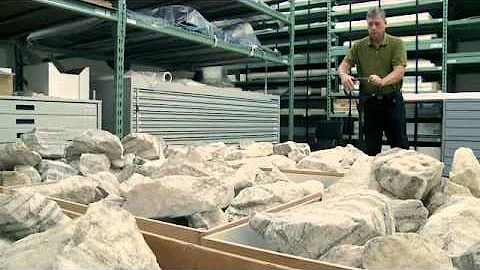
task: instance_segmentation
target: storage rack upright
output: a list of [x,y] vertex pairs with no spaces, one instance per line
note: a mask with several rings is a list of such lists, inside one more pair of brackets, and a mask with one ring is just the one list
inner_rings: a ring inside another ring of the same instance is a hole
[[[166,67],[199,67],[250,62],[255,63],[273,63],[288,67],[289,79],[289,138],[293,140],[294,82],[294,47],[290,46],[287,58],[267,50],[256,50],[248,46],[226,42],[217,38],[171,25],[157,23],[153,20],[143,20],[133,16],[127,11],[127,7],[133,10],[158,5],[159,1],[133,1],[117,0],[115,8],[78,0],[30,0],[28,1],[1,1],[0,6],[0,40],[6,41],[20,47],[26,47],[25,38],[32,32],[86,18],[100,18],[103,23],[85,35],[78,35],[64,44],[55,40],[44,46],[34,48],[55,53],[54,59],[77,57],[105,60],[113,60],[116,98],[115,114],[116,118],[116,135],[120,137],[124,136],[122,127],[123,101],[123,79],[125,59],[132,59],[131,63],[151,64]],[[161,1],[161,4],[185,4],[195,6],[208,20],[218,20],[261,15],[271,17],[287,25],[290,43],[294,42],[295,26],[295,0],[290,0],[288,14],[282,14],[264,4],[253,0],[219,1],[168,1]],[[22,64],[17,61],[16,70],[17,74],[21,74]],[[279,3],[284,1],[271,0],[270,3]],[[115,34],[112,40],[112,28]],[[22,57],[16,57],[19,61]]]
[[[415,0],[399,3],[390,3],[378,0],[378,4],[387,12],[387,23],[391,16],[415,14],[415,21],[388,23],[388,32],[394,35],[414,35],[416,40],[406,43],[406,49],[410,59],[414,58],[416,67],[408,67],[406,75],[415,76],[415,93],[419,93],[418,77],[421,76],[429,81],[436,80],[441,81],[441,92],[447,92],[447,67],[448,5],[448,0]],[[336,69],[344,56],[348,51],[348,47],[342,46],[344,41],[352,41],[368,35],[366,24],[362,26],[352,26],[351,20],[364,20],[368,7],[352,7],[353,4],[369,1],[358,1],[338,0],[332,2],[332,10],[328,11],[327,21],[331,27],[329,27],[329,56],[335,64],[333,68],[327,70],[330,84],[327,88],[327,110],[329,119],[353,119],[358,122],[360,117],[343,113],[336,113],[332,105],[334,99],[358,99],[358,96],[349,96],[338,91],[339,82]],[[418,136],[418,123],[425,123],[440,124],[442,120],[441,115],[441,104],[437,102],[407,102],[407,123],[413,124],[414,129],[413,134],[408,134],[411,146],[430,146],[439,147],[442,141],[440,134]],[[437,106],[437,113],[432,116],[425,116],[421,114],[423,106]],[[436,64],[430,67],[419,67],[419,56],[430,60]],[[362,139],[360,134],[352,134],[353,126],[348,127],[349,134],[344,137],[349,142],[353,139]],[[419,12],[431,12],[433,18],[425,21],[418,21]],[[419,40],[419,34],[436,34],[437,37],[427,40]],[[336,29],[335,24],[342,21],[349,21],[348,27]],[[335,10],[334,6],[345,5],[350,7]]]

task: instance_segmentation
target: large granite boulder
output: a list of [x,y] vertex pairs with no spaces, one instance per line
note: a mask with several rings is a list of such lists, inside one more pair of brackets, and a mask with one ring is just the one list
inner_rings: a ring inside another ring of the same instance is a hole
[[47,196],[71,201],[83,204],[87,204],[101,200],[105,195],[97,187],[97,183],[92,179],[80,176],[72,176],[67,178],[60,181],[54,183],[36,186],[31,186],[18,188],[17,190],[22,191],[34,193],[35,192]]
[[39,171],[41,175],[42,181],[46,182],[50,182],[64,179],[79,174],[79,171],[70,165],[61,161],[42,160],[39,166]]
[[33,151],[26,146],[23,142],[16,142],[14,143],[6,143],[0,144],[0,171],[13,170],[16,165],[28,165],[34,167],[39,164],[41,160],[41,156],[37,152]]
[[62,211],[56,203],[37,193],[21,192],[16,192],[12,194],[0,196],[0,232],[2,237],[17,240],[29,235],[45,231],[56,226],[64,224],[70,220]]
[[233,169],[223,162],[219,161],[199,162],[192,162],[192,161],[176,157],[171,157],[165,162],[150,173],[144,175],[154,179],[156,179],[168,176],[175,175],[188,175],[198,177],[216,177],[222,179],[226,178],[234,173]]
[[270,168],[275,167],[281,170],[295,169],[296,163],[292,160],[287,157],[280,155],[272,155],[266,157],[246,158],[238,160],[228,161],[227,162],[230,166],[234,168],[238,168],[244,165],[248,164],[263,168]]
[[410,199],[411,200],[392,200],[391,203],[394,216],[395,220],[395,224],[396,232],[406,233],[411,232],[417,232],[419,228],[425,224],[427,220],[429,214],[428,209],[424,207],[422,201]]
[[234,191],[233,186],[217,178],[209,177],[198,177],[182,175],[175,175],[162,178],[149,183],[137,184],[127,193],[124,208],[135,215],[149,218],[178,217],[191,215],[195,213],[213,211],[228,206],[232,200],[234,195]]
[[276,213],[257,213],[250,218],[249,226],[262,236],[271,247],[278,251],[313,259],[317,259],[336,246],[347,244],[356,245],[363,245],[370,239],[377,236],[391,235],[395,229],[394,219],[389,203],[390,199],[374,190],[363,190],[358,193],[335,198],[329,201],[313,203],[289,210]]
[[93,174],[91,174],[87,177],[89,178],[94,182],[98,190],[99,189],[103,194],[104,192],[104,197],[111,195],[120,196],[120,184],[117,179],[115,175],[108,171],[103,171]]
[[346,266],[357,268],[362,268],[364,247],[355,245],[346,244],[342,245],[336,246],[329,250],[327,253],[320,257],[319,261],[324,261]]
[[274,145],[273,151],[275,155],[282,155],[287,157],[291,159],[296,162],[297,162],[311,154],[310,148],[308,144],[303,144],[297,143],[290,141],[286,141],[288,142],[281,143]]
[[108,158],[105,154],[95,154],[83,153],[80,158],[79,169],[81,173],[85,176],[86,176],[100,172],[109,171],[111,164],[110,160]]
[[33,167],[28,165],[18,165],[14,167],[14,171],[21,173],[25,175],[29,178],[29,182],[32,184],[36,184],[41,183],[42,180],[40,175],[38,171]]
[[309,194],[310,194],[304,187],[296,183],[295,183],[281,181],[269,184],[257,185],[243,189],[232,201],[226,212],[229,220],[233,220],[249,216],[254,213],[266,210],[275,206],[299,199]]
[[136,224],[135,218],[131,214],[112,204],[102,203],[95,203],[90,206],[84,215],[62,226],[58,226],[45,232],[31,235],[13,244],[5,250],[0,258],[0,269],[160,269],[155,256],[146,243]]
[[344,147],[339,146],[331,149],[322,150],[313,152],[308,156],[304,158],[297,163],[297,168],[301,169],[318,170],[330,172],[338,172],[343,173],[349,170],[358,158],[366,155],[360,150],[351,145],[347,145],[348,146]]
[[478,207],[480,200],[470,196],[452,196],[446,206],[439,210],[428,219],[426,223],[419,231],[420,234],[430,239],[440,247],[446,251],[450,257],[459,257],[467,252],[480,241],[480,210]]
[[220,209],[218,209],[213,211],[196,213],[187,217],[189,227],[208,230],[228,223],[228,219],[226,214]]
[[376,156],[373,162],[373,169],[375,178],[381,187],[389,193],[400,199],[426,199],[431,191],[442,184],[442,179],[443,163],[429,156],[411,150],[393,149]]
[[452,258],[453,264],[457,269],[462,270],[473,270],[480,269],[480,243],[479,243],[469,248],[465,253],[458,257],[454,257]]
[[[113,172],[116,176],[119,182],[122,182],[130,178],[135,172],[138,168],[136,161],[140,160],[133,154],[128,154],[124,156],[122,160],[123,164],[121,169],[114,170],[116,169],[111,170],[113,171]],[[146,162],[142,164],[142,165],[146,163],[147,161]],[[117,167],[118,169],[118,166],[114,166]],[[115,164],[118,165],[120,164]]]
[[145,133],[131,133],[123,138],[122,142],[125,154],[129,154],[132,153],[145,159],[152,160],[163,158],[163,148],[161,148],[156,138],[152,135]]
[[256,157],[261,157],[273,155],[273,144],[269,142],[255,142],[244,147],[244,151],[245,149],[247,157],[251,158]]
[[452,169],[449,176],[451,181],[455,183],[469,188],[472,194],[477,197],[480,197],[480,165],[472,150],[468,148],[461,147],[455,151],[452,165]]
[[123,147],[118,137],[106,131],[100,130],[94,130],[92,131],[87,131],[76,137],[66,149],[66,158],[70,160],[74,160],[79,159],[82,153],[101,154],[105,154],[111,161],[118,160],[122,158],[123,151]]
[[366,269],[454,269],[451,261],[446,252],[423,236],[413,233],[398,233],[393,235],[377,237],[370,240],[364,245],[363,260],[362,266]]
[[71,137],[71,133],[65,130],[55,129],[42,129],[36,130],[22,134],[21,138],[25,145],[30,149],[40,154],[42,158],[49,159],[60,159],[64,157],[65,149],[69,143],[67,139]]
[[0,171],[0,186],[19,186],[35,184],[32,180],[31,176],[30,174],[19,171]]
[[455,183],[456,182],[451,181],[447,181],[447,186],[446,191],[448,196],[458,195],[469,196],[473,196],[469,188],[466,187]]
[[155,181],[150,178],[140,174],[134,173],[129,179],[121,183],[119,186],[120,195],[125,198],[127,195],[136,185],[141,184],[149,183]]

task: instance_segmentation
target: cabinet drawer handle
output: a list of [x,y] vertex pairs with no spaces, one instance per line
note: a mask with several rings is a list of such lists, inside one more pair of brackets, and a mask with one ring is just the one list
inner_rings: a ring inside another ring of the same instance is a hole
[[16,119],[16,124],[35,124],[35,120],[33,119]]
[[28,110],[32,111],[35,110],[35,106],[33,105],[16,105],[16,110]]

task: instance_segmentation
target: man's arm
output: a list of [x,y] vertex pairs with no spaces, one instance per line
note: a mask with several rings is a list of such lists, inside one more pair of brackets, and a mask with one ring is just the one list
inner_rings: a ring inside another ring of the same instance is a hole
[[338,70],[339,77],[341,78],[341,82],[344,87],[345,90],[350,91],[354,90],[354,84],[353,77],[349,75],[350,68],[354,65],[354,60],[356,56],[355,47],[355,43],[354,45],[345,57],[339,67]]

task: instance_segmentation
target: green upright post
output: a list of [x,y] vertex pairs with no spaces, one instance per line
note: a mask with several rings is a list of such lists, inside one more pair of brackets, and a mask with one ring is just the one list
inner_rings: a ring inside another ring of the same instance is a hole
[[442,24],[443,29],[442,36],[443,34],[442,43],[442,92],[447,92],[448,68],[447,64],[448,58],[448,0],[443,0],[443,26]]
[[121,140],[123,137],[123,110],[124,88],[124,61],[125,43],[126,27],[127,15],[126,0],[118,0],[118,8],[117,6],[118,13],[118,17],[116,26],[115,39],[114,79],[115,101],[115,133]]
[[327,3],[327,60],[327,76],[326,99],[326,106],[325,110],[326,110],[327,119],[329,119],[331,112],[331,105],[332,99],[331,101],[332,79],[331,63],[332,37],[332,24],[331,11],[332,9],[331,0],[328,0]]
[[289,34],[290,38],[289,65],[288,69],[289,77],[289,102],[288,135],[288,139],[293,142],[294,138],[294,110],[295,90],[294,85],[295,87],[295,73],[294,75],[295,67],[294,56],[295,50],[294,52],[295,40],[295,0],[290,0],[290,19]]

